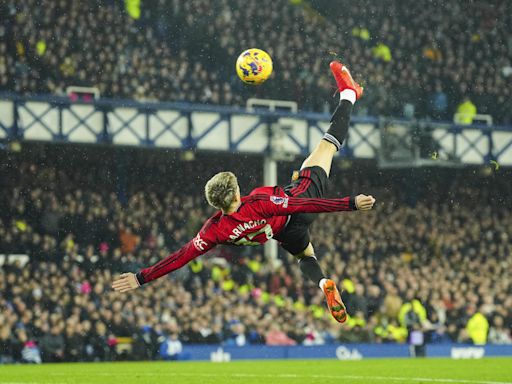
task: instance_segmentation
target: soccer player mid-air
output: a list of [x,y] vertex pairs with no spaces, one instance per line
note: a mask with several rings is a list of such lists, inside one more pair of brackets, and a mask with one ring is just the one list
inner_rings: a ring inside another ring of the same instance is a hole
[[348,68],[334,60],[330,65],[340,93],[340,102],[332,116],[330,126],[323,138],[303,163],[299,175],[286,186],[269,186],[257,188],[247,196],[241,196],[236,176],[230,172],[221,172],[212,177],[205,186],[205,193],[208,203],[219,211],[207,220],[195,238],[191,240],[180,249],[155,264],[136,273],[124,273],[112,285],[113,289],[120,292],[129,291],[182,267],[195,258],[205,253],[218,244],[247,245],[260,245],[271,239],[279,241],[282,247],[297,258],[302,272],[323,290],[331,314],[341,324],[347,320],[346,309],[335,283],[324,274],[318,262],[310,239],[309,228],[317,213],[326,212],[361,210],[369,210],[373,207],[375,200],[372,196],[362,195],[331,199],[323,198],[326,188],[334,154],[339,150],[348,132],[350,116],[354,103],[361,97],[363,90],[352,78]]

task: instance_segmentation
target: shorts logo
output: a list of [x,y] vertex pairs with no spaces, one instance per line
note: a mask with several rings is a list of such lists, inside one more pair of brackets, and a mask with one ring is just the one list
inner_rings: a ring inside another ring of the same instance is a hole
[[284,208],[287,208],[288,204],[288,199],[287,197],[271,196],[270,195],[270,199],[274,204],[279,205],[283,205]]
[[208,245],[207,244],[198,234],[195,239],[194,237],[193,243],[195,248],[199,251],[204,251],[204,247]]

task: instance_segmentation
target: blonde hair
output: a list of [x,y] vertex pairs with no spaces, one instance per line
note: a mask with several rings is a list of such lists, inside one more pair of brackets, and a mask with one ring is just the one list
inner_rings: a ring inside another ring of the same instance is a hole
[[231,206],[236,197],[238,189],[238,184],[236,176],[231,172],[220,172],[213,176],[205,185],[205,197],[210,205],[217,209],[228,210]]

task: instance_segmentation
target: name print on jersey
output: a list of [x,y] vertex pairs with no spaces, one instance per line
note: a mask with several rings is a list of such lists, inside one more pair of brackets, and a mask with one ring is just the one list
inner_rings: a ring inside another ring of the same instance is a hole
[[235,240],[239,238],[245,230],[253,229],[253,228],[266,224],[266,220],[262,219],[264,220],[258,220],[252,221],[252,220],[236,226],[233,230],[231,235],[229,236],[231,240]]

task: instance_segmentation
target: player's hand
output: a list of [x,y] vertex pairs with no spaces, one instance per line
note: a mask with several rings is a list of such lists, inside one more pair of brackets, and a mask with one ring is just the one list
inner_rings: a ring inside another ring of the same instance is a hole
[[368,210],[372,209],[374,204],[376,200],[375,200],[374,196],[361,194],[356,196],[355,201],[356,208],[359,210]]
[[115,280],[112,285],[112,288],[116,291],[121,292],[125,292],[138,288],[140,285],[134,273],[125,273],[121,274],[119,279]]

